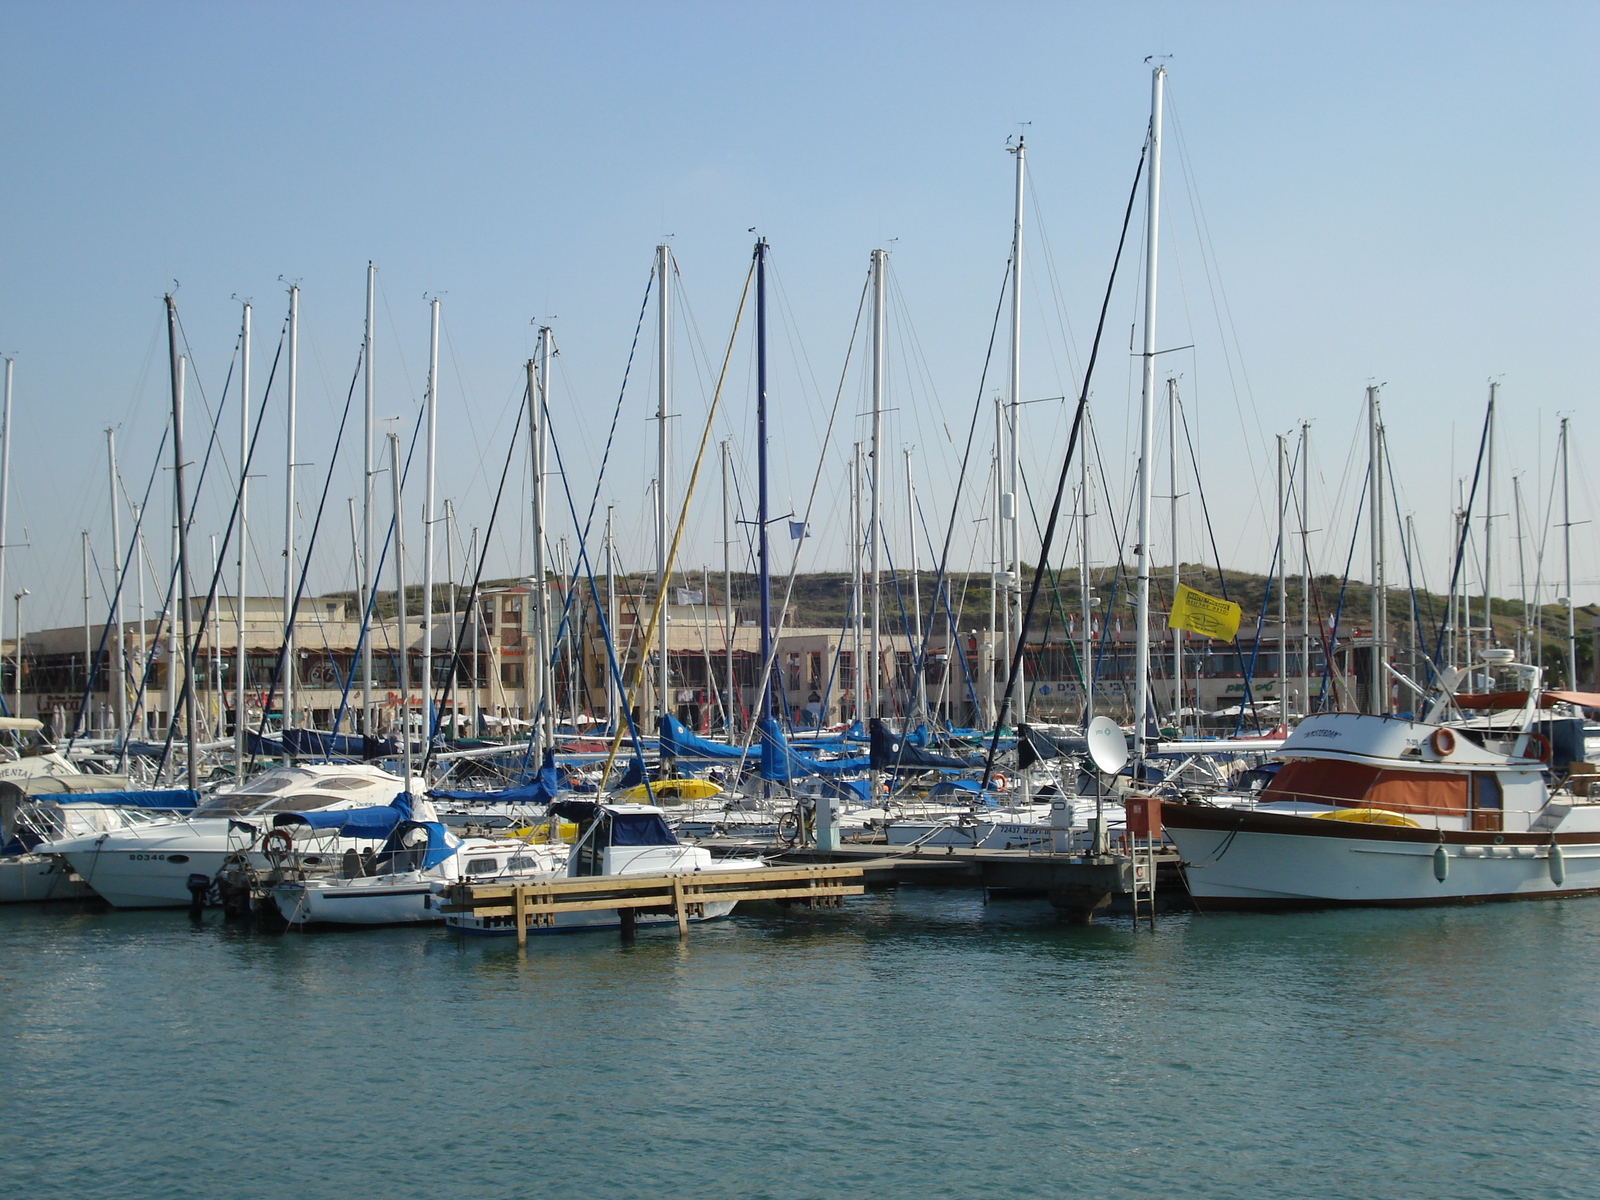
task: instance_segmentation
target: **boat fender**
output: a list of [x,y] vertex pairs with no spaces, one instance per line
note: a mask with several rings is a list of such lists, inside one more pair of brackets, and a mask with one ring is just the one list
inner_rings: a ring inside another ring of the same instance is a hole
[[1550,759],[1552,751],[1551,743],[1544,735],[1537,733],[1528,733],[1523,756],[1542,763]]
[[1453,732],[1446,728],[1439,728],[1434,730],[1430,738],[1430,745],[1440,757],[1448,757],[1454,749],[1456,740]]
[[1559,844],[1552,840],[1549,850],[1547,863],[1549,876],[1553,884],[1558,887],[1563,885],[1566,875],[1563,852]]
[[1433,869],[1436,879],[1441,883],[1446,881],[1449,871],[1449,857],[1445,845],[1438,845],[1432,855],[1433,861]]

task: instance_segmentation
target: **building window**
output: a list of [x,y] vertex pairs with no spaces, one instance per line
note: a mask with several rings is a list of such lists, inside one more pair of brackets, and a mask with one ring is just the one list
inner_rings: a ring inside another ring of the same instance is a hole
[[523,683],[523,664],[519,662],[503,662],[501,666],[501,684],[508,687],[521,687]]

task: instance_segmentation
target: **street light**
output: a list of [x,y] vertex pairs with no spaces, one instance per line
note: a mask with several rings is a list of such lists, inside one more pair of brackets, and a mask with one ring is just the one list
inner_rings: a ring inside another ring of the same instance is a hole
[[21,717],[21,705],[23,653],[22,598],[31,594],[29,590],[25,588],[14,594],[15,610],[16,654],[14,684],[13,716]]

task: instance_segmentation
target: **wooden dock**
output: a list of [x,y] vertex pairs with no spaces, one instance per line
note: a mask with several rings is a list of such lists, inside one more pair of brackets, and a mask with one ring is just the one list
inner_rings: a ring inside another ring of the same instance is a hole
[[705,905],[715,902],[769,900],[805,903],[808,907],[836,906],[844,896],[863,894],[865,869],[861,864],[789,865],[738,870],[550,878],[514,884],[455,883],[443,891],[441,912],[471,912],[480,917],[511,917],[519,946],[525,945],[529,928],[553,926],[556,913],[617,909],[621,917],[623,937],[630,936],[638,913],[670,913],[675,916],[680,936],[686,936],[691,917],[703,915]]

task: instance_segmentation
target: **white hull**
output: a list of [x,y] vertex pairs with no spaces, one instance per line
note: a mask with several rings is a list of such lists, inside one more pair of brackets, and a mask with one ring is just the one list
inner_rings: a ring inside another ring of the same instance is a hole
[[1413,905],[1506,899],[1545,898],[1600,892],[1600,843],[1564,844],[1553,871],[1549,843],[1495,844],[1492,833],[1477,841],[1452,841],[1445,845],[1445,879],[1438,879],[1436,855],[1440,842],[1319,836],[1238,830],[1167,827],[1182,858],[1190,892],[1202,908],[1273,908],[1355,904]]
[[[215,878],[229,858],[243,851],[239,843],[230,844],[225,832],[219,835],[198,834],[181,825],[151,831],[142,838],[97,839],[53,844],[88,886],[109,903],[118,908],[188,907],[192,901],[187,882],[193,873]],[[369,844],[350,839],[336,839],[300,855],[300,862],[312,867],[336,864],[345,847],[357,848]],[[250,851],[245,857],[258,872],[272,869],[264,855]]]
[[89,898],[95,894],[89,886],[73,874],[67,863],[57,856],[29,854],[0,858],[0,903],[16,903]]
[[341,881],[329,884],[281,885],[273,890],[273,897],[285,920],[292,924],[330,924],[360,926],[395,925],[443,921],[443,915],[433,904],[433,885],[438,881],[436,876],[414,872],[404,876],[388,876],[372,880]]

